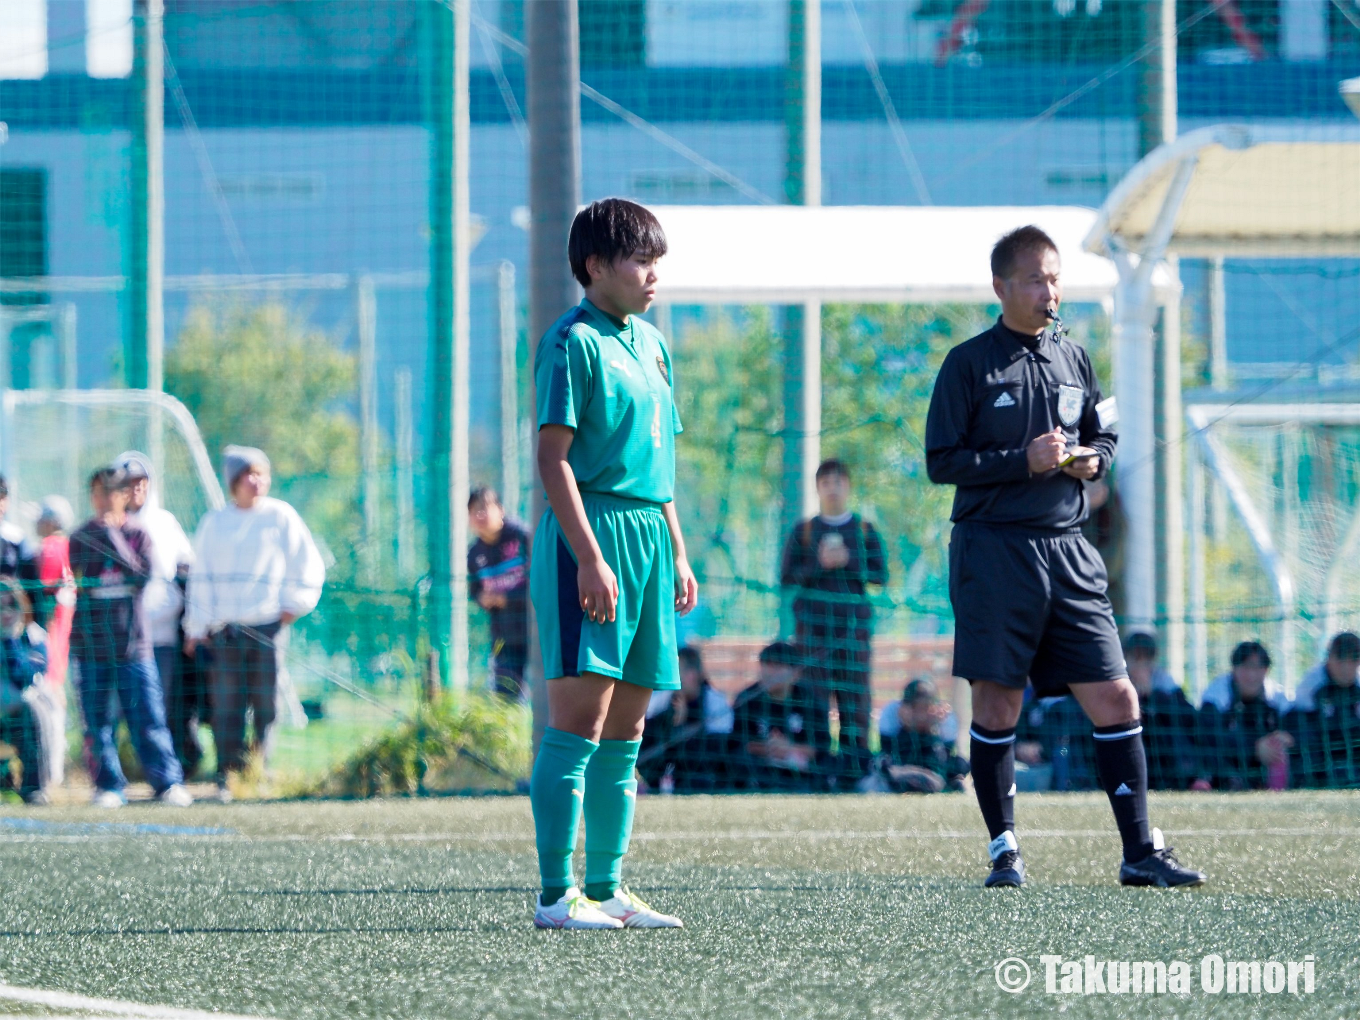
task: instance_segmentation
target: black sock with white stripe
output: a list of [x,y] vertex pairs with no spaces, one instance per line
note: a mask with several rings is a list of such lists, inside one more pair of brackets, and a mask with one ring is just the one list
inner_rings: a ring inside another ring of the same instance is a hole
[[1007,830],[1014,832],[1014,757],[1015,727],[1002,730],[988,729],[974,723],[970,728],[970,764],[977,800],[991,839],[995,839]]
[[1141,722],[1134,721],[1110,726],[1096,727],[1094,733],[1097,768],[1111,805],[1122,840],[1124,859],[1130,862],[1140,861],[1154,851],[1149,828],[1147,804],[1147,769]]

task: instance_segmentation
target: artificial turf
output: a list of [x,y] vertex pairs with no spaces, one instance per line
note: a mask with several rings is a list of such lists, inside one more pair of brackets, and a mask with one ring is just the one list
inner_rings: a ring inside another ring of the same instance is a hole
[[[970,797],[957,796],[650,798],[641,801],[628,881],[657,907],[683,915],[684,931],[540,932],[529,927],[535,872],[528,803],[520,798],[128,808],[113,815],[74,809],[0,810],[0,981],[154,1004],[283,1017],[949,1017],[1066,1015],[1083,1017],[1346,1016],[1360,999],[1360,794],[1155,795],[1152,814],[1185,861],[1210,872],[1210,885],[1195,891],[1122,889],[1115,882],[1118,850],[1103,795],[1021,796],[1017,815],[1031,882],[1025,890],[981,890],[986,841]],[[1048,952],[1072,959],[1189,961],[1194,972],[1191,995],[1045,995],[1039,957]],[[1236,960],[1316,960],[1313,995],[1211,995],[1200,990],[1199,960],[1211,952]],[[1027,960],[1035,981],[1017,996],[998,989],[993,967],[1007,956]],[[0,1014],[43,1012],[0,1002]]]

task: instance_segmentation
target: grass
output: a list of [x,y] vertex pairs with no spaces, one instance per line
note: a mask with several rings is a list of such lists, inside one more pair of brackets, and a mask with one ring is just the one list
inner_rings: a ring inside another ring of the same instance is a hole
[[[136,806],[112,816],[85,809],[0,810],[0,978],[11,984],[175,1006],[284,1017],[923,1017],[1040,1016],[1057,1008],[1074,1017],[1345,1016],[1360,996],[1359,796],[1349,793],[1155,796],[1152,811],[1186,860],[1210,872],[1212,884],[1200,891],[1128,890],[1113,882],[1118,850],[1102,796],[1022,795],[1018,816],[1032,884],[1020,892],[981,890],[985,837],[968,797],[643,798],[629,871],[631,884],[660,907],[682,914],[689,927],[679,932],[566,933],[533,931],[528,916],[536,878],[528,804],[523,798],[203,805],[184,811]],[[1188,960],[1195,970],[1190,996],[1048,996],[1043,993],[1039,955],[1122,960]],[[1198,960],[1214,952],[1232,960],[1316,960],[1317,990],[1312,996],[1213,996],[1199,991]],[[1036,970],[1036,984],[1014,997],[997,989],[992,968],[1015,955]],[[218,833],[155,834],[138,825],[214,828]]]

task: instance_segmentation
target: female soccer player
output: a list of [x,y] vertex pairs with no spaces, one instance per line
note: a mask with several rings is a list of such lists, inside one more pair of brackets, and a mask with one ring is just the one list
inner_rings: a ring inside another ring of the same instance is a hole
[[[549,702],[549,719],[532,773],[530,792],[542,884],[533,922],[541,928],[682,927],[681,921],[651,908],[621,884],[621,865],[632,829],[636,783],[633,777],[648,702],[654,690],[679,690],[674,613],[687,614],[697,603],[697,581],[688,563],[674,502],[674,436],[682,430],[673,400],[670,351],[660,333],[637,317],[654,302],[658,261],[668,250],[662,227],[647,209],[620,198],[592,203],[574,218],[567,248],[572,272],[585,290],[585,299],[556,322],[541,339],[535,357],[539,435],[538,465],[550,506],[537,529],[532,553],[530,591],[537,617]],[[573,880],[572,858],[581,812],[587,828],[584,893]]]

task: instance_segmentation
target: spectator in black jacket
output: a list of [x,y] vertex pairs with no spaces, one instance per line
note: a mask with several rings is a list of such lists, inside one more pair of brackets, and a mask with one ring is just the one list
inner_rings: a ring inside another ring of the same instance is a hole
[[846,464],[831,458],[818,467],[816,475],[820,514],[796,525],[785,543],[780,570],[780,584],[793,598],[796,643],[807,659],[805,677],[826,704],[834,696],[840,719],[840,746],[846,774],[853,779],[867,767],[871,701],[870,684],[872,613],[866,586],[887,584],[888,575],[882,540],[872,525],[849,510],[850,478]]
[[1232,671],[1215,679],[1204,692],[1199,715],[1199,743],[1202,749],[1200,775],[1195,788],[1229,790],[1287,788],[1289,780],[1289,756],[1296,740],[1282,726],[1289,703],[1268,678],[1271,659],[1265,647],[1255,640],[1240,643],[1231,655]]
[[468,503],[469,523],[477,537],[468,552],[469,595],[488,613],[493,647],[493,672],[495,692],[510,701],[521,701],[528,695],[523,679],[528,647],[528,561],[530,542],[528,534],[516,524],[507,520],[497,492],[486,486],[472,490]]
[[732,755],[733,710],[722,693],[713,687],[706,674],[698,649],[686,646],[678,650],[681,690],[674,692],[668,708],[646,719],[637,768],[650,788],[670,792],[707,792],[727,788],[731,783],[728,765]]
[[1201,768],[1196,741],[1197,720],[1195,711],[1180,687],[1166,670],[1158,666],[1158,646],[1155,634],[1136,630],[1123,644],[1129,676],[1139,698],[1150,790],[1186,790],[1200,775]]
[[1032,769],[1046,765],[1051,766],[1051,777],[1046,788],[1061,792],[1101,789],[1096,764],[1096,749],[1089,718],[1071,695],[1036,697],[1032,687],[1027,688],[1016,728],[1015,759]]
[[946,788],[959,790],[969,770],[968,762],[954,753],[953,744],[942,736],[941,729],[951,710],[934,681],[926,676],[907,683],[899,704],[884,709],[897,712],[899,726],[896,732],[884,738],[883,752],[887,757],[892,786],[908,792],[938,792]]
[[775,642],[760,652],[758,681],[740,693],[735,700],[733,736],[741,752],[745,774],[741,784],[752,789],[795,792],[824,788],[830,762],[830,737],[826,705],[818,690],[802,678],[800,651],[787,642]]
[[1310,687],[1307,703],[1301,693],[1286,718],[1286,727],[1296,739],[1297,785],[1317,787],[1355,787],[1360,785],[1360,686],[1357,682],[1357,671],[1360,666],[1360,635],[1343,631],[1332,638],[1322,671],[1323,683]]

